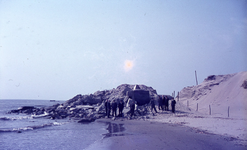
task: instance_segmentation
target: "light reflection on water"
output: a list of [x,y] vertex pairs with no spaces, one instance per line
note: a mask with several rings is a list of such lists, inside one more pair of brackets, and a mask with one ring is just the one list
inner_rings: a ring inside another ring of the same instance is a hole
[[102,135],[104,135],[104,138],[106,138],[114,136],[123,136],[126,134],[122,132],[125,131],[124,124],[120,124],[108,122],[104,122],[109,126],[105,129],[107,129],[108,133]]

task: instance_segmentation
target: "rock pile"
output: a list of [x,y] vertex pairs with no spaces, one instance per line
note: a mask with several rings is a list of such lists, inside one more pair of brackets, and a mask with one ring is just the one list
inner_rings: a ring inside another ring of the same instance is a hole
[[[140,104],[136,113],[136,115],[144,115],[148,113],[149,100],[152,99],[158,100],[160,96],[157,93],[152,87],[148,87],[144,85],[138,85],[138,86],[126,84],[122,84],[115,89],[109,90],[98,91],[93,94],[87,95],[83,95],[79,94],[64,103],[60,104],[56,104],[52,106],[44,108],[28,107],[23,107],[16,110],[9,111],[12,113],[22,113],[31,114],[36,116],[41,115],[45,116],[51,119],[62,119],[64,118],[77,119],[81,120],[77,122],[89,122],[99,118],[105,117],[104,101],[107,100],[113,101],[114,99],[118,104],[120,100],[126,104],[128,97],[132,92],[133,95],[133,89],[137,93],[139,98],[137,104]],[[142,93],[144,93],[150,97],[143,97]],[[129,113],[125,112],[125,115]]]

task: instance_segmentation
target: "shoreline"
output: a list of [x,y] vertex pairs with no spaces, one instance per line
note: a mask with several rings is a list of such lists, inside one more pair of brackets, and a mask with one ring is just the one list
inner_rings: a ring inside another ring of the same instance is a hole
[[[136,120],[118,119],[114,120],[110,119],[99,119],[95,121],[104,123],[108,122],[112,127],[109,129],[114,132],[109,132],[107,137],[105,136],[102,140],[98,141],[86,148],[86,150],[101,149],[119,149],[117,150],[126,149],[195,149],[199,147],[199,149],[246,149],[247,145],[242,143],[241,143],[240,139],[238,139],[222,135],[212,133],[196,128],[189,127],[182,124],[167,123],[163,122],[158,122],[153,119],[143,120]],[[118,131],[119,125],[125,129]]]
[[246,123],[247,125],[247,119],[241,118],[234,118],[222,117],[215,115],[208,115],[196,113],[179,113],[171,114],[173,113],[168,114],[164,114],[160,113],[148,120],[150,120],[155,121],[163,123],[178,124],[189,127],[201,130],[203,130],[210,133],[215,134],[226,136],[233,138],[239,139],[247,144],[247,128]]

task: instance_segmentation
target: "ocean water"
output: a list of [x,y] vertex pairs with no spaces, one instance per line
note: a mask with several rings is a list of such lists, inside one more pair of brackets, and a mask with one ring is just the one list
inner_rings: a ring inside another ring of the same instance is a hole
[[108,129],[110,124],[104,123],[95,122],[87,124],[82,124],[72,120],[64,119],[52,120],[44,118],[38,116],[34,116],[22,114],[8,114],[7,112],[14,109],[17,109],[22,106],[34,106],[38,107],[45,106],[49,106],[53,105],[57,103],[63,103],[63,101],[57,102],[51,102],[47,100],[0,100],[0,150],[34,150],[54,149],[65,150],[79,150],[86,149],[98,141],[103,139],[109,133]]

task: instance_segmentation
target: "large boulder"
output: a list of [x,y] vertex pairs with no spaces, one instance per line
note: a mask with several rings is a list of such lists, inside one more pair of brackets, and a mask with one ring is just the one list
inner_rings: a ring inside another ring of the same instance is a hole
[[128,96],[132,97],[132,99],[136,101],[138,106],[141,106],[149,103],[150,102],[150,98],[149,91],[139,89],[135,89],[135,90],[128,92]]
[[246,89],[247,89],[247,80],[245,80],[242,85],[243,88]]

